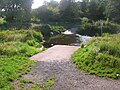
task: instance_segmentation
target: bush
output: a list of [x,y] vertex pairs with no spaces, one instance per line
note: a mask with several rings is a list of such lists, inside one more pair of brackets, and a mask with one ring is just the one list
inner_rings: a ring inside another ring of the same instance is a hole
[[45,25],[44,24],[41,28],[41,30],[40,30],[43,35],[46,36],[50,36],[50,32],[52,32],[52,31],[49,24]]
[[[61,32],[65,31],[65,28],[61,26],[52,26],[48,24],[47,25],[43,25],[40,31],[41,31],[41,33],[45,36],[49,36],[54,35],[61,34]],[[51,34],[51,32],[52,32],[52,33]]]
[[0,30],[5,29],[6,29],[6,24],[7,24],[5,20],[3,19],[5,18],[0,18]]
[[102,33],[106,33],[115,34],[120,32],[120,31],[119,27],[120,29],[120,25],[112,23],[108,21],[102,21],[92,22],[92,23],[88,21],[90,20],[87,19],[83,19],[82,21],[82,25],[78,28],[77,33],[82,35],[95,36],[101,35],[101,22],[103,24],[102,29]]
[[79,69],[82,69],[87,71],[91,74],[95,74],[102,77],[108,77],[113,78],[115,79],[120,78],[120,41],[119,37],[120,39],[120,34],[113,35],[109,35],[107,34],[106,36],[99,38],[94,38],[88,43],[86,47],[78,49],[72,56],[73,61]]
[[0,18],[0,25],[3,25],[7,22],[3,19],[5,18]]

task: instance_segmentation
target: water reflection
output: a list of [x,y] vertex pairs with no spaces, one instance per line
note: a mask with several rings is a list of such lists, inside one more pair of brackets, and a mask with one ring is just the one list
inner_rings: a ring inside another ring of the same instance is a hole
[[45,47],[50,47],[54,45],[68,45],[79,46],[81,42],[80,38],[79,37],[79,36],[72,34],[74,35],[67,35],[61,34],[63,35],[57,35],[49,38],[44,44]]

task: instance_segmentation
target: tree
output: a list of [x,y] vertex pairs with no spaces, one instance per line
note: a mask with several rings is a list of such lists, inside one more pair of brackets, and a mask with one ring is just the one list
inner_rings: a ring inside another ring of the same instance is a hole
[[56,1],[53,1],[49,2],[45,2],[47,3],[37,9],[36,12],[37,15],[36,16],[41,20],[44,22],[49,21],[47,20],[56,21],[58,18],[59,12],[58,5],[59,5]]
[[116,22],[119,22],[120,24],[120,0],[107,0],[106,10],[105,11],[106,17],[111,19],[112,20]]
[[104,1],[106,0],[90,0],[89,4],[89,8],[88,17],[89,19],[97,21],[98,20],[106,18],[105,17],[104,13],[105,9],[106,2]]
[[2,16],[3,14],[7,22],[11,23],[16,22],[18,22],[22,24],[22,23],[29,22],[31,18],[31,13],[30,15],[31,11],[32,0],[0,0],[0,10],[2,10]]
[[60,7],[60,12],[61,18],[69,20],[72,19],[79,17],[79,16],[81,12],[80,7],[80,3],[76,3],[75,0],[61,0],[60,5],[59,9]]

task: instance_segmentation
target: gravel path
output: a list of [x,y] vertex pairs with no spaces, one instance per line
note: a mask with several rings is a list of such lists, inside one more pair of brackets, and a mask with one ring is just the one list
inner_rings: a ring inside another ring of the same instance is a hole
[[78,49],[78,47],[74,46],[56,45],[41,53],[39,53],[30,58],[33,60],[37,60],[36,65],[32,68],[31,72],[24,76],[25,79],[31,80],[37,83],[43,84],[47,79],[51,78],[55,78],[55,83],[53,87],[51,88],[54,90],[120,90],[120,80],[116,80],[108,79],[101,78],[93,75],[90,75],[83,71],[78,71],[75,67],[70,61],[71,55],[74,51]]

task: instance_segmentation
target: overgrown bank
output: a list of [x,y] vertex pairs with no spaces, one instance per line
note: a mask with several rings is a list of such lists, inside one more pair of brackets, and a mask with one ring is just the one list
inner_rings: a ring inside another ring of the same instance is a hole
[[89,72],[90,74],[94,74],[102,77],[108,77],[113,78],[115,79],[120,78],[120,34],[108,35],[108,34],[103,37],[99,38],[100,37],[96,38],[93,38],[85,47],[82,43],[80,50],[79,48],[72,56],[72,60],[74,64],[75,63],[77,67],[77,68],[82,69]]

